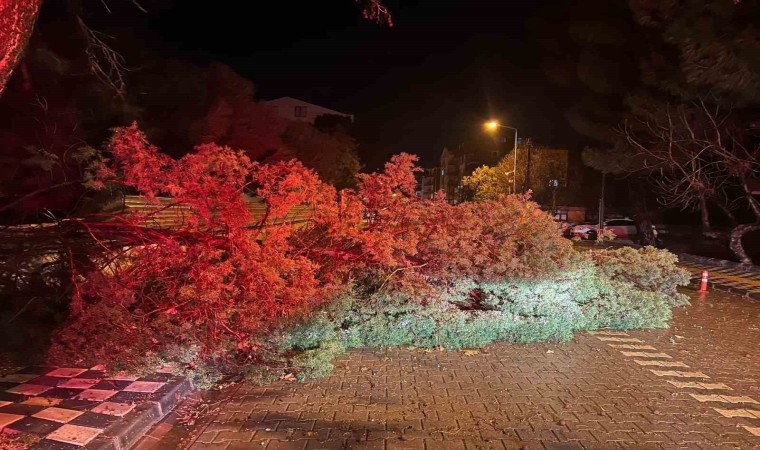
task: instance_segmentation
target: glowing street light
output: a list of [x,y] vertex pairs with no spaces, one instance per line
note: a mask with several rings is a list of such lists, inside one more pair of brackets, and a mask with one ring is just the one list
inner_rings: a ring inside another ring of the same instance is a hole
[[514,130],[515,134],[514,139],[513,156],[514,154],[513,167],[513,194],[516,193],[516,181],[517,149],[517,135],[518,131],[517,128],[501,125],[498,121],[494,120],[490,120],[484,124],[485,128],[489,131],[493,132],[500,128],[505,128],[509,129]]

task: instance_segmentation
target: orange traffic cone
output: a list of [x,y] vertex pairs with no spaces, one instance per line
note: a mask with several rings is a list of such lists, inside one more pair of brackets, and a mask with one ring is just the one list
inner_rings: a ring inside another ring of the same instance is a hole
[[704,270],[702,273],[701,282],[699,292],[707,292],[708,290],[708,284],[709,274],[707,270]]

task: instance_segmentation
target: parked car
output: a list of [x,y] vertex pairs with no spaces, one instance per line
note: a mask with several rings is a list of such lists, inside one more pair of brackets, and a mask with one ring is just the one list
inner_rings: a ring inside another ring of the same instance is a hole
[[[635,223],[632,219],[624,218],[626,219],[612,219],[605,221],[604,228],[614,233],[616,238],[623,239],[630,239],[639,233]],[[596,240],[599,232],[599,226],[595,223],[589,223],[585,224],[580,224],[570,228],[569,237],[577,237],[581,239]]]
[[[621,219],[612,219],[605,221],[604,229],[610,231],[615,234],[616,239],[626,239],[635,241],[639,234],[638,229],[634,220],[627,218]],[[565,237],[572,238],[579,238],[585,240],[597,240],[599,232],[599,226],[595,223],[589,223],[585,224],[581,224],[566,228],[564,232]],[[654,231],[657,247],[661,246],[660,234],[668,233],[664,229],[660,232],[661,226],[652,225]]]
[[631,239],[638,234],[638,230],[634,220],[627,218],[621,219],[612,219],[605,221],[605,229],[609,230],[614,233],[617,239]]
[[585,224],[571,225],[564,229],[564,236],[568,238],[578,238],[584,240],[596,240],[598,235],[598,224],[585,223]]

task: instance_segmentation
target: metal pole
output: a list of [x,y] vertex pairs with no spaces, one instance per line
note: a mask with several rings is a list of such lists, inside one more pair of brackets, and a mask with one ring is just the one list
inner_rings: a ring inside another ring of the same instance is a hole
[[599,204],[599,227],[602,231],[604,228],[604,208],[605,204],[604,199],[605,195],[605,191],[606,173],[603,171],[602,176],[601,194]]
[[514,128],[515,133],[513,151],[514,155],[513,162],[513,194],[516,194],[516,179],[517,171],[516,173],[517,159],[517,142],[518,138],[517,134],[517,130],[518,129]]
[[552,208],[551,206],[552,212],[552,217],[556,217],[556,197],[557,185],[553,183],[552,196]]
[[526,148],[526,176],[524,186],[521,192],[525,192],[530,190],[531,180],[531,169],[532,149],[533,151],[532,145],[528,144]]

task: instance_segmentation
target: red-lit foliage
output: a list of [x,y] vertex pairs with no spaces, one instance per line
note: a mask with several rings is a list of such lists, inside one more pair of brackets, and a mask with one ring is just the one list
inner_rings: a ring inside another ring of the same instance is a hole
[[[172,197],[174,204],[190,208],[183,229],[160,230],[143,227],[145,217],[133,216],[111,221],[85,223],[94,238],[111,252],[88,272],[80,271],[84,281],[79,283],[71,322],[58,336],[56,353],[74,357],[93,353],[102,358],[116,342],[104,340],[101,344],[81,339],[109,310],[118,316],[107,320],[118,334],[148,341],[142,345],[122,346],[133,352],[157,351],[172,343],[193,344],[214,355],[232,350],[253,353],[267,332],[287,318],[301,315],[332,299],[350,280],[368,289],[390,289],[421,294],[445,288],[462,279],[485,281],[544,273],[558,267],[569,245],[556,231],[552,219],[524,197],[515,196],[496,201],[451,206],[441,199],[423,200],[415,197],[415,156],[404,154],[393,157],[383,172],[361,175],[358,189],[337,191],[297,161],[257,164],[242,153],[210,143],[176,161],[169,158],[149,144],[135,125],[117,131],[109,144],[113,155],[112,167],[100,171],[103,182],[117,180],[150,199],[159,195]],[[252,217],[241,194],[254,191],[267,205],[265,217]],[[288,213],[296,207],[309,207],[312,220],[304,226],[288,222]],[[87,352],[78,347],[84,343],[102,347],[101,351]]]
[[16,66],[20,61],[29,38],[33,31],[35,21],[43,0],[0,0],[0,93],[1,95],[7,82]]

